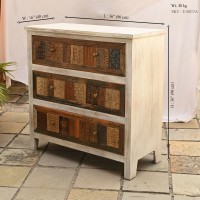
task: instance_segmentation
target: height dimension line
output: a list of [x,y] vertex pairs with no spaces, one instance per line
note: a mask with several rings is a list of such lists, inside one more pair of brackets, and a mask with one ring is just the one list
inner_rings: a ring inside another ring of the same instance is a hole
[[117,20],[104,19],[98,18],[91,18],[79,17],[65,16],[65,18],[70,19],[80,19],[87,20],[85,19],[89,20],[104,21],[108,21],[123,22],[134,23],[149,24],[164,25],[165,25],[165,23],[161,23],[151,22],[135,21],[131,21]]

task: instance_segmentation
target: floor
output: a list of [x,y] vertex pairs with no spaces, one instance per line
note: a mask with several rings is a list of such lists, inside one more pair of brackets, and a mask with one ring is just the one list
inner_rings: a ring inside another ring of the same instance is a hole
[[171,199],[180,200],[200,200],[200,128],[199,124],[200,116],[200,110],[194,119],[187,123],[170,123],[170,145],[171,159],[168,163],[167,148],[167,124],[163,123],[162,158],[162,162],[155,165],[152,161],[154,156],[148,155],[139,161],[137,176],[133,180],[128,181],[123,178],[123,165],[117,162],[84,153],[42,141],[39,144],[39,150],[35,151],[30,150],[29,137],[28,91],[26,86],[20,83],[14,82],[10,90],[9,102],[3,106],[0,116],[0,200],[148,200],[167,200]]

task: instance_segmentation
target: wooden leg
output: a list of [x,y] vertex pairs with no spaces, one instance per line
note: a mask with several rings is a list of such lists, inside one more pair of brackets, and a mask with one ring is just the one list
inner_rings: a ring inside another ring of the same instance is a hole
[[136,177],[137,169],[138,160],[133,160],[133,161],[130,165],[130,161],[129,163],[125,163],[124,166],[124,178],[128,180],[130,180]]
[[38,148],[39,139],[35,138],[32,138],[31,136],[31,149],[33,150],[37,150]]
[[160,148],[158,149],[153,152],[153,156],[154,162],[155,164],[161,161],[161,149]]

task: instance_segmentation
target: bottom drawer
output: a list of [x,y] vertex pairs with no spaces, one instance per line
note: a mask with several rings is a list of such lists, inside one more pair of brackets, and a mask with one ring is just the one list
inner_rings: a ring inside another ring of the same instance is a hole
[[80,115],[62,111],[47,108],[38,106],[34,106],[34,128],[35,132],[41,133],[66,140],[75,142],[112,152],[124,155],[124,125],[94,118],[92,118]]

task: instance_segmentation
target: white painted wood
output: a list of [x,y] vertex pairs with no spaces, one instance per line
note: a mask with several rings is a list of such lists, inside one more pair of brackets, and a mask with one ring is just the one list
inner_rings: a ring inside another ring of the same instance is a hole
[[[29,66],[30,110],[30,126],[32,147],[34,150],[37,146],[38,139],[45,139],[48,141],[82,151],[119,161],[124,163],[124,177],[129,180],[136,176],[138,160],[148,154],[154,151],[154,163],[160,162],[161,152],[162,118],[163,75],[164,35],[164,30],[146,29],[139,29],[123,27],[96,26],[90,25],[62,24],[55,24],[53,25],[40,25],[28,27],[28,44]],[[72,39],[93,40],[98,41],[109,42],[126,43],[126,77],[122,77],[110,75],[104,75],[96,73],[57,68],[32,64],[31,39],[31,35],[36,35],[67,38]],[[121,84],[125,84],[125,117],[117,116],[61,104],[35,99],[33,99],[32,88],[32,70],[47,72],[82,78],[92,79]],[[124,156],[119,155],[90,147],[37,133],[33,133],[33,105],[37,105],[60,110],[79,114],[100,119],[111,121],[125,125],[125,129]]]
[[88,153],[103,157],[107,158],[121,162],[124,162],[124,156],[113,153],[106,151],[105,151],[91,147],[68,141],[56,138],[46,135],[45,135],[38,133],[34,132],[34,137],[38,139],[43,139],[48,141],[49,142],[57,144],[68,147],[74,149],[82,151]]
[[124,117],[117,116],[109,114],[103,113],[97,111],[89,110],[81,108],[71,106],[47,101],[37,99],[33,99],[33,104],[36,105],[50,108],[54,109],[61,110],[69,112],[76,113],[81,115],[85,115],[85,116],[97,118],[105,120],[112,121],[117,123],[124,124],[126,120]]
[[89,72],[79,71],[67,69],[57,68],[45,66],[33,64],[32,67],[33,70],[38,71],[50,73],[63,75],[76,77],[81,78],[97,80],[102,81],[114,83],[121,84],[125,84],[126,82],[126,78],[124,77],[117,77],[116,79],[116,76],[101,74],[93,73]]
[[73,34],[82,35],[89,35],[104,37],[105,37],[125,38],[129,39],[145,37],[147,37],[151,35],[156,35],[163,34],[165,30],[159,29],[149,29],[139,28],[125,27],[107,26],[93,25],[79,24],[63,23],[59,23],[57,24],[52,24],[38,25],[28,26],[27,25],[26,30],[38,31],[40,32],[61,33]]

